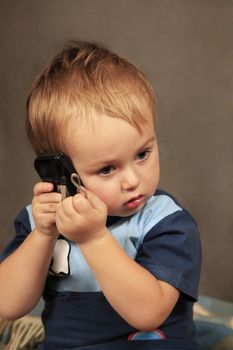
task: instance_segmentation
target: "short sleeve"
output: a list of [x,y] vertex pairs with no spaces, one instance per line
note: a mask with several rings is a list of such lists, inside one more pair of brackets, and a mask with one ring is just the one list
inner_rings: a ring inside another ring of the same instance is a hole
[[136,261],[154,275],[158,279],[166,282],[177,288],[187,298],[193,300],[197,300],[201,263],[201,248],[199,235],[196,224],[189,213],[185,210],[181,210],[167,216],[153,227],[150,230],[145,236],[136,256]]
[[15,232],[15,236],[6,247],[3,251],[0,258],[0,261],[4,261],[3,260],[17,249],[31,231],[31,226],[27,209],[23,208],[16,217],[15,222],[14,220]]

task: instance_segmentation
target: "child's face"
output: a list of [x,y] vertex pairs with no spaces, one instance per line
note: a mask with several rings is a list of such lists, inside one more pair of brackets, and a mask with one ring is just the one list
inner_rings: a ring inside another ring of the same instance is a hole
[[107,206],[109,215],[120,216],[128,216],[133,214],[142,208],[148,199],[152,196],[158,185],[159,179],[159,163],[158,148],[152,118],[150,123],[144,127],[143,132],[139,134],[139,131],[124,120],[103,115],[99,115],[90,123],[85,123],[77,129],[72,130],[67,141],[67,152],[73,163],[85,187],[99,197]]

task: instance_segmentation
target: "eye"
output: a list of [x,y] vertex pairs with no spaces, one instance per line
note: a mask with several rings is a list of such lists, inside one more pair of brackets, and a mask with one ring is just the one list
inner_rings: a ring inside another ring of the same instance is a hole
[[99,170],[99,174],[103,176],[105,176],[110,175],[113,171],[114,173],[115,167],[111,165],[107,166],[106,166]]
[[147,159],[149,155],[150,151],[149,150],[146,150],[139,152],[136,157],[136,159],[140,161],[143,160]]

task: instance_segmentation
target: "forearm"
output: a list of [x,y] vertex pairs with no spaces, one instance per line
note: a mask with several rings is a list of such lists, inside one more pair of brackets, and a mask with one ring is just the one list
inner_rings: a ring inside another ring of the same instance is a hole
[[142,267],[129,257],[112,236],[109,232],[99,240],[89,242],[79,245],[88,263],[92,269],[106,297],[112,306],[126,321],[137,329],[146,330],[153,329],[160,325],[165,320],[172,309],[179,295],[178,291],[172,290],[171,299],[167,293],[167,290],[163,288],[164,284],[156,279],[152,274]]
[[56,241],[55,239],[41,234],[35,229],[25,240],[18,249],[2,262],[0,266],[0,301],[0,314],[1,318],[14,319],[22,316],[32,309],[39,299],[42,293],[48,270],[51,260],[54,247]]

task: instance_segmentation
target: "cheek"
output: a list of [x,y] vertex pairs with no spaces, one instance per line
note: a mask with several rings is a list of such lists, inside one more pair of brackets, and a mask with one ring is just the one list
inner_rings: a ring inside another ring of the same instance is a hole
[[154,194],[155,190],[157,190],[159,183],[159,175],[160,174],[156,173],[153,179],[150,180],[150,186],[151,192],[153,192]]
[[117,200],[118,200],[117,195],[117,193],[115,193],[112,191],[99,191],[101,192],[95,194],[106,204],[106,205],[108,209],[108,212],[113,212],[116,206]]
[[117,195],[119,195],[113,186],[109,186],[106,184],[94,182],[88,182],[85,184],[87,189],[89,190],[98,197],[105,203],[108,208],[108,210],[109,212],[114,210],[115,207],[117,202]]
[[153,162],[150,167],[146,173],[146,181],[148,188],[149,191],[154,192],[157,188],[159,183],[160,173],[159,163],[156,161],[157,162]]

